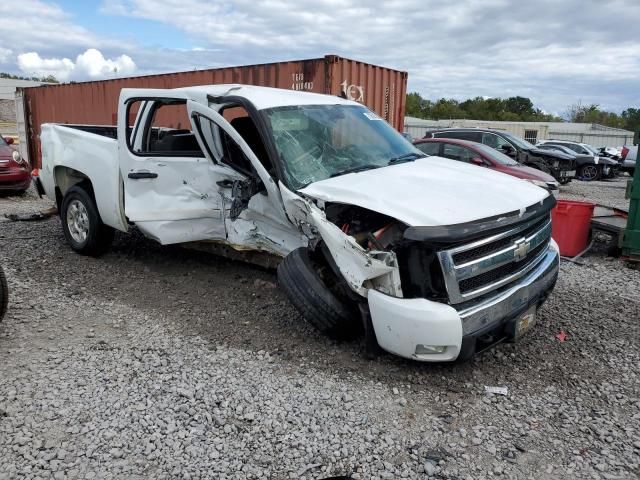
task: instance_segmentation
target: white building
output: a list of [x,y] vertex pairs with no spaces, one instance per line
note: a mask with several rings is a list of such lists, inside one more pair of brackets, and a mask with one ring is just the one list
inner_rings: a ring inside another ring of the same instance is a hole
[[20,89],[24,87],[31,87],[41,85],[44,83],[27,80],[0,78],[0,136],[13,138],[16,146],[23,157],[28,159],[27,145],[20,142],[20,138],[25,139],[26,137],[23,98]]
[[560,122],[524,122],[502,121],[489,121],[458,119],[448,120],[428,120],[411,117],[405,117],[405,130],[415,138],[422,138],[427,130],[450,127],[479,128],[488,128],[510,132],[535,144],[538,141],[547,139],[570,140],[589,144],[595,147],[609,146],[616,147],[633,144],[634,132],[605,126],[597,124]]

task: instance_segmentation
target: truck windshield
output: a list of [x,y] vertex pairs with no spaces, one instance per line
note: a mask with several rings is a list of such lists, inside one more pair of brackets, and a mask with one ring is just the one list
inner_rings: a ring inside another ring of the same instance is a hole
[[345,105],[314,105],[304,106],[281,107],[265,110],[278,155],[282,161],[286,183],[295,190],[300,189],[314,182],[341,175],[414,160],[426,156],[386,122],[364,107]]

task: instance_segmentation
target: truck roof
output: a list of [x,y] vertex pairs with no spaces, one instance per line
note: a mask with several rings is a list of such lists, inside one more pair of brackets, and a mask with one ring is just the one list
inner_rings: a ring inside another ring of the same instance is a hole
[[127,96],[146,95],[153,95],[154,91],[162,91],[165,95],[167,91],[183,92],[186,97],[201,102],[206,95],[217,96],[240,96],[245,98],[255,105],[258,110],[284,106],[309,105],[335,105],[339,104],[361,106],[361,104],[337,96],[285,89],[239,84],[217,84],[213,85],[192,86],[166,90],[146,89],[123,89]]

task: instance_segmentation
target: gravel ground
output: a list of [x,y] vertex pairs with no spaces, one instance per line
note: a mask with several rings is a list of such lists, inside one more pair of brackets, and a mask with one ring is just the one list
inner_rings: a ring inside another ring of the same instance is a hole
[[589,182],[585,182],[574,180],[567,185],[561,187],[561,191],[560,198],[564,198],[569,200],[588,201],[610,207],[627,209],[629,205],[629,200],[625,199],[626,182],[632,178],[625,174],[614,179]]
[[[341,474],[363,479],[409,478],[464,479],[504,478],[543,479],[585,478],[628,479],[640,476],[640,400],[639,363],[640,273],[602,255],[587,255],[582,266],[564,262],[556,290],[540,312],[536,328],[518,345],[504,344],[466,364],[424,365],[385,355],[367,362],[360,342],[334,343],[310,330],[277,289],[273,272],[174,247],[162,247],[138,235],[118,235],[112,251],[98,260],[73,254],[65,244],[57,217],[37,222],[0,222],[0,261],[6,271],[12,293],[8,315],[0,326],[0,479],[47,478],[229,478],[312,479]],[[572,183],[561,192],[569,199],[589,195],[599,203],[624,204],[623,179],[614,182]],[[27,195],[21,198],[0,198],[0,214],[38,211],[50,205]],[[484,394],[484,386],[507,386],[508,396]],[[555,337],[561,331],[568,335],[563,343]]]

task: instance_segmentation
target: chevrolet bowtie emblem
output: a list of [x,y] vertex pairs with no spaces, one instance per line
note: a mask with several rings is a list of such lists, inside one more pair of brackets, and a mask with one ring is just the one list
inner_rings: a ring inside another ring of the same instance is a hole
[[524,239],[522,239],[515,242],[516,247],[514,251],[514,260],[517,262],[522,260],[526,258],[530,250],[531,244]]

